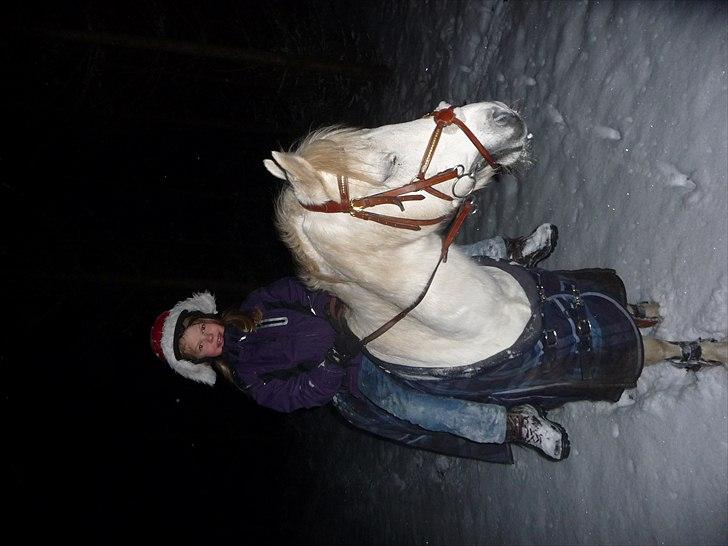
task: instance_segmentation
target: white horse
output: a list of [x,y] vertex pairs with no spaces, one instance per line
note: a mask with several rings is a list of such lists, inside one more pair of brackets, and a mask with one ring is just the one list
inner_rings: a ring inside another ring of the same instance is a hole
[[[439,260],[443,244],[439,226],[450,218],[466,193],[484,187],[496,171],[457,125],[445,126],[425,174],[440,173],[457,166],[459,176],[437,184],[436,189],[453,199],[448,200],[421,190],[422,200],[404,201],[402,209],[395,204],[381,204],[368,210],[391,217],[440,221],[415,229],[397,228],[343,214],[323,214],[301,206],[341,200],[336,175],[349,177],[349,197],[356,198],[406,186],[420,170],[422,157],[436,124],[429,117],[406,123],[365,130],[330,129],[311,134],[294,153],[273,152],[274,161],[266,160],[265,165],[273,175],[290,182],[279,198],[277,215],[278,227],[300,265],[302,278],[309,286],[333,292],[349,306],[347,321],[355,335],[364,338],[417,300]],[[510,276],[496,268],[480,267],[453,246],[437,272],[422,302],[395,326],[368,344],[369,352],[387,362],[413,366],[457,366],[477,361],[509,347],[518,337],[532,313],[527,298],[519,284]],[[503,166],[512,165],[522,156],[526,143],[526,126],[518,115],[502,103],[476,103],[454,109],[454,113]],[[442,102],[438,110],[448,107]]]
[[[299,265],[299,275],[309,287],[331,291],[348,305],[346,321],[357,336],[365,339],[394,317],[409,311],[399,322],[367,343],[371,354],[388,363],[417,367],[457,367],[480,361],[510,347],[518,338],[532,314],[528,299],[519,282],[498,268],[478,265],[455,247],[450,248],[446,260],[441,263],[443,241],[441,230],[468,194],[487,185],[498,168],[513,165],[524,157],[527,143],[527,126],[516,112],[499,102],[482,102],[454,108],[442,102],[432,116],[400,124],[362,130],[331,128],[312,133],[293,153],[272,152],[273,160],[265,160],[265,167],[275,176],[288,182],[277,203],[277,226]],[[646,361],[656,361],[676,349],[665,342],[645,341]]]

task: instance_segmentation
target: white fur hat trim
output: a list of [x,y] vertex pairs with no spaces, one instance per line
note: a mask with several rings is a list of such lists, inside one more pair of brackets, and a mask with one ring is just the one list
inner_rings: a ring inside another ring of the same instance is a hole
[[213,295],[206,291],[201,293],[196,293],[191,297],[176,304],[171,310],[164,323],[161,342],[161,346],[166,360],[174,370],[185,378],[207,384],[211,386],[215,384],[216,378],[216,373],[210,365],[205,363],[195,364],[189,361],[176,359],[173,348],[174,338],[174,333],[178,318],[183,311],[198,311],[208,314],[217,313],[215,299]]

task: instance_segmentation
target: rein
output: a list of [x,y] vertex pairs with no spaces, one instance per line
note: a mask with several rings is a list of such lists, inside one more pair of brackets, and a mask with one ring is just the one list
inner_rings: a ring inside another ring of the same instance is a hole
[[[418,231],[424,226],[436,225],[446,219],[449,215],[428,219],[409,219],[369,212],[364,209],[384,204],[395,204],[404,212],[404,201],[419,201],[426,198],[422,195],[407,195],[423,190],[443,200],[452,201],[452,197],[431,187],[443,182],[468,176],[472,177],[474,173],[461,173],[462,166],[449,169],[426,179],[426,172],[433,157],[444,128],[454,124],[462,130],[488,164],[497,170],[500,166],[471,130],[454,114],[454,106],[430,113],[436,125],[430,137],[420,164],[419,171],[412,182],[401,187],[360,198],[350,199],[348,177],[344,175],[337,175],[340,201],[330,200],[320,204],[300,204],[304,208],[313,212],[334,213],[347,213],[360,219],[373,221],[387,226]],[[448,250],[460,230],[465,219],[474,209],[472,197],[468,196],[464,199],[442,242],[441,254],[421,293],[413,303],[376,330],[361,340],[362,347],[387,331],[414,309],[423,300],[433,281],[436,273],[442,263],[447,261]]]
[[468,197],[463,203],[459,209],[455,219],[443,241],[440,257],[427,282],[415,301],[387,322],[361,340],[362,347],[387,331],[408,314],[423,300],[432,283],[441,263],[446,262],[449,247],[454,240],[461,227],[464,220],[473,210],[472,198]]

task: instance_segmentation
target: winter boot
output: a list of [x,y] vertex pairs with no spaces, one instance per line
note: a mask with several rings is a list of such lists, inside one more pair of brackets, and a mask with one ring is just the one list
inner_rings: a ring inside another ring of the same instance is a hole
[[513,261],[526,267],[532,268],[545,259],[552,253],[556,245],[558,237],[558,231],[556,226],[552,224],[543,224],[538,227],[529,235],[513,239],[503,238],[506,246],[507,256],[507,260]]
[[704,350],[701,345],[707,343],[716,344],[714,348],[720,353],[722,347],[722,352],[726,353],[725,346],[725,342],[721,343],[714,339],[705,340],[701,339],[697,341],[685,341],[667,342],[681,347],[681,355],[667,359],[672,365],[681,368],[694,371],[698,371],[702,366],[711,365],[726,365],[725,356],[723,361],[711,358],[704,355]]
[[514,407],[507,411],[507,426],[506,441],[520,444],[534,448],[551,460],[559,461],[567,458],[570,451],[570,445],[567,433],[562,426],[547,419],[542,411],[527,404]]

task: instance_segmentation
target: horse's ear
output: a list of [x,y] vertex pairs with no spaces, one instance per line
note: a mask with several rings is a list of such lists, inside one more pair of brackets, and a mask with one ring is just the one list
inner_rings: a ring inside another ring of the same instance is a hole
[[278,166],[274,161],[269,159],[265,159],[263,163],[267,170],[274,176],[282,180],[286,180],[286,175],[285,171]]
[[317,172],[306,159],[294,154],[272,151],[273,160],[265,160],[264,164],[270,173],[279,178],[293,182],[313,180],[318,180],[319,176]]

